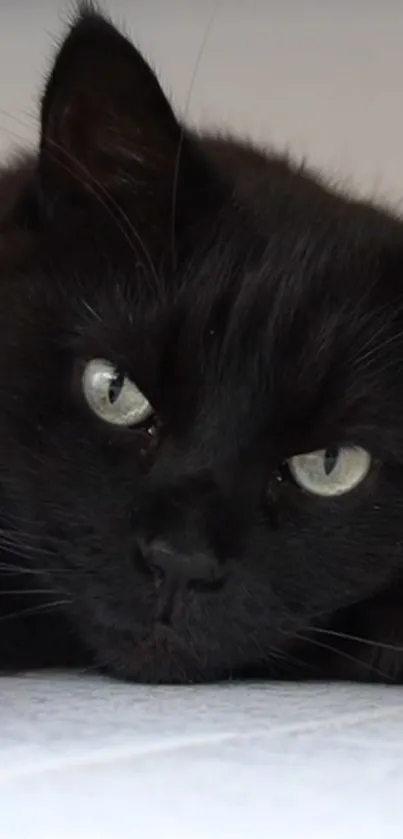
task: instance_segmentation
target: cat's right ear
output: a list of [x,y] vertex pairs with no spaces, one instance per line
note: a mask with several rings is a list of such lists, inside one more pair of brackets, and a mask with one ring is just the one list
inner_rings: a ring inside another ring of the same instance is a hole
[[[181,160],[181,177],[185,173],[188,150],[188,143],[154,73],[135,47],[105,18],[86,5],[72,27],[58,53],[42,102],[39,178],[42,201],[49,217],[56,215],[58,206],[87,206],[91,196],[104,201],[111,195],[116,206],[129,197],[143,214],[167,214],[165,203],[171,199],[179,148]],[[158,218],[152,218],[149,223],[158,224]]]

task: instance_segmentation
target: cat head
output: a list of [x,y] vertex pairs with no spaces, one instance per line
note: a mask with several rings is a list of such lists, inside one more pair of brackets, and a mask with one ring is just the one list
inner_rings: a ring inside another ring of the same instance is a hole
[[402,573],[403,455],[403,227],[387,213],[331,192],[310,175],[231,140],[198,137],[180,123],[148,64],[129,40],[100,15],[88,9],[79,15],[59,51],[43,97],[40,151],[34,163],[27,165],[11,211],[3,218],[1,238],[0,469],[5,522],[14,526],[32,565],[61,597],[75,628],[100,665],[123,677],[148,681],[183,681],[219,678],[262,667],[273,673],[290,642],[332,614],[389,586]]

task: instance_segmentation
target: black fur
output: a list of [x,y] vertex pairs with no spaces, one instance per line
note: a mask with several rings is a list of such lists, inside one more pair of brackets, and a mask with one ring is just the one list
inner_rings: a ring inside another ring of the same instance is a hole
[[[41,142],[38,155],[6,167],[0,182],[0,489],[1,494],[0,667],[95,663],[120,677],[151,682],[182,682],[252,675],[402,680],[403,660],[403,223],[386,211],[335,193],[308,172],[234,139],[195,135],[179,124],[151,69],[132,45],[95,11],[82,10],[61,48],[43,98]],[[80,389],[82,365],[93,357],[107,358],[135,382],[156,411],[147,425],[124,431],[94,418]],[[292,479],[286,463],[293,455],[333,445],[356,444],[372,452],[372,469],[358,488],[339,498],[323,499],[302,491]],[[166,551],[164,574],[153,571],[157,551]]]

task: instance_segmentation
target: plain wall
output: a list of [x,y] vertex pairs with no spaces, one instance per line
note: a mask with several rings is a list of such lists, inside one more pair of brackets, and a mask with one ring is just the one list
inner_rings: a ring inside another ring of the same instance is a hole
[[[398,203],[403,194],[403,0],[214,0],[112,0],[104,5],[118,23],[123,22],[139,46],[144,48],[177,106],[194,122],[238,129],[244,133],[307,157],[309,162],[372,193],[391,196]],[[72,4],[61,0],[14,0],[0,0],[0,152],[26,140],[35,142],[37,105],[42,84],[58,37],[64,29]]]

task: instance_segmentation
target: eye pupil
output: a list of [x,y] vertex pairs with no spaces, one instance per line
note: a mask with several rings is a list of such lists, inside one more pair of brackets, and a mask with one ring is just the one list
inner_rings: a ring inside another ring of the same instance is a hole
[[116,373],[114,377],[111,379],[108,390],[108,398],[111,405],[112,405],[116,402],[120,395],[123,387],[124,381],[124,375],[120,373]]
[[324,461],[324,471],[327,476],[331,474],[335,467],[339,458],[340,450],[338,446],[334,445],[327,448],[325,452]]

